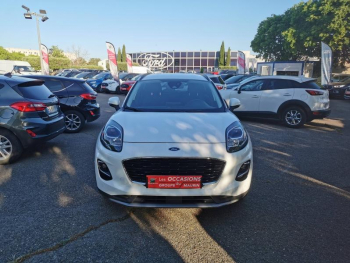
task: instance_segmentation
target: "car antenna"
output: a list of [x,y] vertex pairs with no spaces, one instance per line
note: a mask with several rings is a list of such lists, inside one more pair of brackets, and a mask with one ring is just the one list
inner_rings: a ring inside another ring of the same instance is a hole
[[9,73],[5,73],[4,76],[11,78],[12,76],[11,72],[7,72]]

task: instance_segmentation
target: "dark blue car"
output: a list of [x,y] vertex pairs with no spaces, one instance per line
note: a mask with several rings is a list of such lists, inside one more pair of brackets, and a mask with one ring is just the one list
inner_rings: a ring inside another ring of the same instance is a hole
[[89,79],[85,81],[97,92],[101,92],[101,85],[104,80],[111,79],[113,78],[110,72],[102,72]]

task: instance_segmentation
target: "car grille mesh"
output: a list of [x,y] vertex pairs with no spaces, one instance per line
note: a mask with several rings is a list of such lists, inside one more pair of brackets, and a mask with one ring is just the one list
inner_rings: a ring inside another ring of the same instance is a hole
[[210,183],[218,181],[219,178],[222,173],[225,166],[225,161],[217,159],[207,158],[133,158],[135,159],[124,160],[123,163],[125,170],[131,181],[136,182],[142,183],[146,184],[147,180],[147,175],[202,175],[202,184]]

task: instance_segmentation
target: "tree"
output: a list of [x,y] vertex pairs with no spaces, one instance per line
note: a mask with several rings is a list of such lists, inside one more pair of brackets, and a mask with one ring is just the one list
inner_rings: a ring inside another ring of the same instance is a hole
[[261,57],[269,61],[278,60],[304,60],[310,57],[321,57],[321,42],[324,42],[332,48],[333,52],[334,64],[339,64],[343,65],[347,62],[350,62],[350,19],[350,7],[349,0],[319,0],[315,1],[302,2],[289,9],[283,14],[278,16],[274,15],[261,22],[256,35],[251,43],[252,50],[258,53],[258,57]]
[[224,66],[225,66],[225,51],[224,42],[223,40],[220,48],[219,63],[219,67]]
[[231,50],[232,49],[228,48],[226,62],[226,66],[230,66],[231,62]]
[[118,62],[122,62],[122,57],[120,48],[118,48],[118,52],[117,59]]
[[88,65],[98,65],[98,62],[101,60],[98,58],[90,58],[89,63],[88,61]]
[[0,60],[5,60],[9,59],[10,54],[7,50],[0,46]]
[[26,56],[22,53],[18,52],[8,52],[7,50],[0,46],[0,60],[24,60],[22,59]]
[[64,54],[63,50],[59,49],[59,47],[57,46],[52,46],[50,49],[50,54],[52,57],[61,58],[66,58],[66,56]]
[[125,45],[123,45],[122,52],[122,62],[126,62],[126,54]]
[[80,65],[86,64],[86,60],[88,56],[88,52],[87,51],[83,49],[79,46],[72,45],[68,50],[71,54],[72,52],[74,56],[74,58],[72,59],[73,65],[81,66]]

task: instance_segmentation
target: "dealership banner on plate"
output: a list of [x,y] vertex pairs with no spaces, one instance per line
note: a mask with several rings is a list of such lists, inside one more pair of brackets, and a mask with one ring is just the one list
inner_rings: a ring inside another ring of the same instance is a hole
[[127,67],[127,71],[128,73],[132,73],[133,71],[132,64],[132,60],[130,55],[128,53],[126,56]]
[[113,44],[109,42],[106,42],[107,51],[108,55],[108,58],[110,69],[111,74],[115,80],[119,80],[118,70],[116,54],[115,49]]
[[321,85],[326,85],[330,83],[331,82],[332,62],[332,51],[330,47],[326,44],[322,42],[321,45]]
[[40,51],[42,55],[42,74],[45,75],[49,75],[49,55],[47,47],[43,44],[41,44],[41,51]]
[[240,74],[244,74],[245,72],[245,55],[242,51],[238,51],[238,59],[237,68],[238,72],[236,73]]

